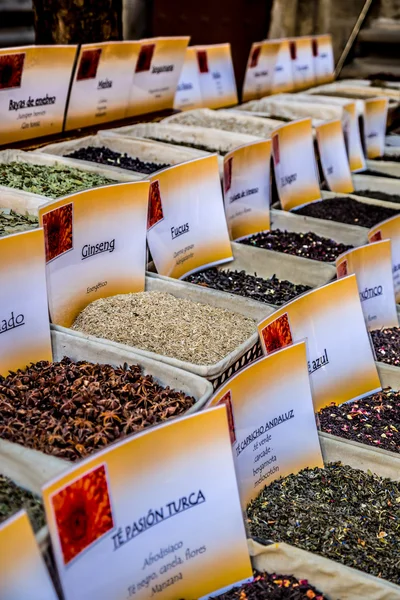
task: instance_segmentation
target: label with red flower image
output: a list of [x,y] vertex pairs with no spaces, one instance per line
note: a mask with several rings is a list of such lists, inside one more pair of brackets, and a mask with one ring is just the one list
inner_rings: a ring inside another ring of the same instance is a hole
[[360,300],[367,328],[373,330],[385,327],[399,327],[392,270],[392,255],[390,238],[378,242],[375,238],[375,243],[368,244],[345,252],[336,259],[337,274],[338,278],[352,273],[356,274]]
[[382,156],[384,153],[389,99],[386,97],[367,99],[364,102],[365,106],[364,121],[364,138],[367,156],[370,159],[376,158]]
[[332,403],[339,404],[362,397],[380,390],[380,382],[365,324],[355,275],[350,275],[306,293],[291,301],[257,325],[264,354],[268,355],[295,342],[306,340],[307,346],[308,370],[310,376],[315,412]]
[[283,477],[307,467],[323,467],[323,463],[315,420],[313,402],[309,380],[305,342],[300,342],[254,362],[237,373],[218,391],[210,401],[208,406],[224,404],[226,407],[231,436],[231,442],[242,506],[245,511],[248,502],[257,496],[261,489],[276,479]]
[[34,534],[26,510],[22,510],[0,524],[0,545],[2,549],[0,565],[0,587],[2,600],[15,600],[19,599],[30,600],[59,600],[57,595]]
[[34,230],[11,235],[0,238],[0,278],[1,282],[0,305],[0,375],[6,376],[9,372],[24,368],[32,362],[47,360],[52,360],[52,353],[47,298],[43,228]]
[[132,64],[136,64],[141,46],[140,41],[126,41],[124,42],[106,42],[95,44],[85,44],[81,46],[75,75],[71,89],[65,129],[70,130],[125,118],[133,76]]
[[131,78],[126,83],[129,90],[129,96],[126,117],[159,111],[173,108],[175,95],[182,69],[184,64],[187,46],[190,38],[186,36],[182,37],[161,37],[138,41],[137,58],[131,65]]
[[294,89],[297,90],[305,89],[311,87],[315,84],[313,45],[311,37],[297,37],[289,40],[289,45],[291,49],[292,68],[294,85]]
[[329,35],[318,35],[312,37],[313,51],[314,63],[315,83],[319,85],[333,81],[334,77],[334,58],[332,42],[332,37]]
[[0,145],[26,139],[58,133],[62,131],[65,110],[68,93],[77,47],[73,45],[69,46],[59,46],[32,46],[4,49],[0,49]]
[[197,271],[233,260],[222,195],[217,156],[211,155],[206,157],[185,162],[159,171],[150,177],[151,182],[149,196],[148,223],[147,241],[154,263],[159,274],[179,279]]
[[203,107],[198,68],[198,61],[195,47],[188,47],[186,50],[185,58],[182,70],[180,76],[175,95],[174,104],[174,109],[181,110],[189,110]]
[[212,108],[212,109],[231,106],[237,104],[238,100],[236,84],[231,52],[231,47],[229,43],[220,44],[195,47],[202,101],[203,107]]
[[77,316],[88,304],[99,298],[144,290],[146,251],[146,231],[149,181],[138,181],[95,188],[74,194],[48,203],[40,207],[39,216],[44,229],[48,294],[50,316],[53,323],[69,328]]
[[270,178],[271,140],[263,140],[238,147],[224,157],[224,200],[226,217],[231,240],[237,240],[270,229]]
[[279,41],[265,41],[254,43],[251,48],[248,60],[244,81],[242,95],[242,101],[245,102],[252,100],[261,98],[271,93],[274,77],[274,71],[278,56],[280,45]]
[[311,118],[307,118],[282,125],[275,130],[272,135],[274,167],[274,171],[277,188],[283,210],[292,210],[321,199],[317,166],[315,158]]
[[[52,545],[65,600],[125,600],[133,597],[142,600],[155,597],[167,600],[173,598],[200,598],[249,579],[252,575],[230,441],[231,428],[225,407],[220,406],[188,416],[181,417],[120,441],[76,464],[43,487],[43,497]],[[221,564],[221,556],[227,557]]]
[[400,215],[397,215],[374,226],[368,233],[368,241],[371,243],[382,240],[390,239],[391,243],[392,272],[395,292],[396,303],[400,304]]
[[341,120],[336,120],[323,123],[315,128],[321,165],[326,182],[330,190],[339,193],[350,193],[354,191],[354,187],[351,175],[350,167],[346,149],[344,135]]

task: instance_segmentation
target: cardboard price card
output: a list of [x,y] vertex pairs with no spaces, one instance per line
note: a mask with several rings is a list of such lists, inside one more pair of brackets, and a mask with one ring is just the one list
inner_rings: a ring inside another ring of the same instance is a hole
[[182,278],[199,270],[233,260],[223,203],[217,156],[211,155],[166,168],[152,175],[149,196],[149,208],[147,241],[158,273],[175,278]]
[[133,80],[126,116],[127,117],[173,108],[175,95],[181,72],[185,59],[186,50],[190,37],[166,37],[164,38],[152,38],[140,41],[140,46],[136,64],[132,65],[133,73]]
[[357,111],[357,107],[355,102],[351,102],[343,107],[344,111],[343,120],[343,126],[349,161],[350,168],[351,172],[359,172],[366,169],[366,163],[361,141],[359,123]]
[[271,93],[274,76],[274,71],[280,47],[280,42],[274,42],[264,41],[252,44],[247,64],[242,93],[242,101],[246,102],[254,99],[258,99]]
[[102,600],[199,598],[252,577],[252,568],[249,558],[230,442],[226,411],[222,406],[177,419],[125,439],[81,462],[42,488],[48,526],[65,600]]
[[338,278],[354,273],[357,279],[360,300],[368,330],[379,329],[385,327],[398,327],[398,321],[392,270],[392,264],[391,243],[389,239],[359,247],[342,254],[336,260],[336,266]]
[[321,199],[321,194],[315,157],[313,139],[311,119],[308,118],[283,125],[275,130],[272,135],[272,144],[275,178],[281,205],[284,210],[292,210],[314,201]]
[[391,241],[392,271],[396,303],[400,303],[400,215],[397,215],[380,223],[372,228],[368,233],[368,239],[370,243],[388,239]]
[[32,362],[36,362],[44,360],[52,361],[52,355],[47,297],[43,229],[28,231],[0,238],[0,375],[6,376],[10,370],[14,371],[24,368]]
[[185,59],[175,94],[174,105],[174,109],[179,110],[189,110],[202,107],[203,103],[201,93],[200,83],[196,50],[193,46],[186,49]]
[[289,40],[289,45],[292,63],[292,67],[294,87],[295,90],[301,90],[312,86],[315,84],[314,61],[312,39],[311,37],[298,37]]
[[313,403],[307,365],[306,344],[302,342],[276,352],[251,364],[229,380],[210,401],[211,406],[225,404],[228,415],[232,447],[243,511],[251,500],[257,496],[262,489],[276,479],[295,473],[303,468],[324,467],[315,420]]
[[45,232],[46,260],[46,268],[50,314],[52,322],[61,326],[70,327],[80,312],[90,303],[99,298],[126,293],[143,291],[145,283],[146,233],[149,181],[142,181],[105,186],[84,191],[44,204],[39,210],[40,220]]
[[224,195],[225,211],[229,233],[231,240],[239,240],[256,233],[270,229],[270,177],[271,139],[244,145],[227,154],[224,158]]
[[59,600],[55,590],[36,541],[27,513],[23,510],[3,522],[0,526],[0,545],[2,549],[0,565],[0,587],[2,600]]
[[128,105],[130,89],[133,78],[133,67],[136,63],[140,47],[140,42],[107,42],[95,44],[85,44],[81,46],[74,78],[71,89],[65,129],[70,130],[114,120],[123,119]]
[[275,94],[294,91],[294,83],[292,71],[291,56],[289,42],[286,38],[282,40],[274,40],[279,42],[279,48],[276,60],[272,85],[272,93]]
[[195,47],[203,106],[211,109],[236,105],[238,100],[235,77],[233,66],[230,43],[213,45],[201,46]]
[[354,191],[354,187],[352,179],[341,121],[336,120],[321,124],[315,128],[321,164],[325,179],[330,190],[339,193],[350,193]]
[[365,100],[364,129],[364,134],[367,157],[371,159],[384,155],[384,153],[389,99],[386,97]]
[[332,39],[331,35],[318,35],[312,37],[312,44],[314,60],[314,65],[315,83],[319,85],[330,82],[334,80],[334,56],[333,52]]
[[377,392],[381,389],[380,382],[366,328],[355,275],[351,275],[306,293],[287,304],[259,324],[258,328],[264,353],[268,354],[302,340],[307,340],[308,371],[310,375],[315,412],[331,403],[340,404]]
[[62,131],[65,110],[68,93],[77,46],[29,46],[5,49],[0,49],[0,144],[5,144],[21,140],[58,133]]

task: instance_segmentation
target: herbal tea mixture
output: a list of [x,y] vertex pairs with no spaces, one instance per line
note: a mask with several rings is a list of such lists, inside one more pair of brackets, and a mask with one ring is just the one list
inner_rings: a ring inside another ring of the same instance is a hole
[[40,498],[16,485],[12,480],[0,474],[0,524],[8,518],[22,509],[26,510],[30,519],[34,531],[36,532],[45,525],[45,519],[44,510]]
[[230,293],[237,294],[241,296],[248,297],[254,300],[280,306],[288,302],[297,296],[311,289],[308,285],[294,284],[286,280],[280,280],[274,275],[268,279],[264,279],[255,275],[248,274],[244,271],[219,270],[216,268],[211,268],[204,271],[191,275],[186,278],[188,282]]
[[8,209],[0,209],[0,237],[11,234],[27,231],[38,227],[38,216],[27,214],[23,215]]
[[99,174],[80,170],[59,164],[52,166],[37,165],[29,163],[19,162],[12,162],[7,164],[0,164],[0,185],[54,198],[60,197],[90,188],[116,183],[116,182]]
[[183,147],[191,148],[211,153],[215,152],[223,156],[231,150],[226,149],[226,150],[221,149],[218,145],[208,144],[209,145],[199,143],[178,141],[171,139],[167,136],[166,137],[146,136],[146,138],[154,141],[161,142]]
[[188,362],[207,365],[216,363],[235,349],[257,331],[253,320],[224,309],[179,298],[167,293],[153,291],[140,293],[122,294],[97,300],[88,305],[80,314],[75,321],[72,328],[83,333],[125,344]]
[[269,231],[256,234],[240,241],[240,243],[247,245],[311,259],[326,262],[334,262],[339,255],[354,247],[337,242],[331,239],[320,236],[311,232],[305,233],[292,232],[275,229]]
[[162,387],[150,375],[143,375],[140,367],[136,365],[115,368],[109,365],[92,363],[84,361],[74,362],[65,357],[61,362],[40,362],[0,378],[0,437],[19,444],[72,461],[86,456],[121,438],[184,413],[195,403],[195,399],[168,387]]
[[390,194],[383,192],[371,190],[364,190],[358,191],[354,192],[359,196],[372,198],[384,201],[391,202],[400,203],[400,194]]
[[333,404],[322,409],[318,414],[321,429],[325,432],[344,438],[391,451],[400,453],[400,392],[387,387],[382,391],[359,400],[339,405]]
[[220,595],[213,597],[219,600],[323,600],[327,600],[325,596],[315,588],[305,579],[299,580],[292,576],[278,574],[260,573],[254,571],[254,581],[235,587]]
[[344,198],[331,198],[309,204],[295,211],[295,214],[303,215],[345,223],[369,228],[380,222],[398,214],[399,210],[389,208],[377,205],[363,203],[348,197]]
[[218,117],[218,113],[216,110],[215,115],[208,113],[206,115],[200,113],[194,114],[190,112],[186,113],[184,112],[175,117],[171,122],[187,126],[193,126],[207,128],[212,128],[226,131],[242,133],[256,136],[269,138],[273,129],[269,123],[261,118],[257,120],[253,117],[254,120],[247,120],[243,121],[239,118],[235,117],[225,118]]
[[122,154],[114,151],[106,147],[96,147],[90,146],[88,147],[78,149],[67,155],[68,158],[71,158],[89,161],[127,169],[146,174],[150,174],[156,171],[170,166],[168,163],[159,163],[143,161],[136,157],[131,157],[126,153]]
[[370,332],[371,337],[375,351],[377,361],[386,363],[387,364],[395,366],[400,366],[400,327],[394,327],[392,328],[384,328],[380,330],[375,330]]
[[247,508],[247,522],[251,536],[262,542],[285,542],[388,580],[400,585],[400,546],[399,541],[400,519],[400,483],[338,463],[330,463],[324,468],[306,468],[297,473],[275,481],[263,489],[257,498],[250,502]]

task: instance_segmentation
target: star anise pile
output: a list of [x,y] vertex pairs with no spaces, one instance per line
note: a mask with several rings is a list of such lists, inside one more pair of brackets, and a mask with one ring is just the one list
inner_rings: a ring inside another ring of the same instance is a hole
[[6,377],[0,376],[0,437],[49,454],[73,461],[89,455],[116,440],[181,414],[194,405],[195,399],[168,387],[164,388],[148,375],[142,375],[141,368],[137,365],[115,368],[109,365],[88,363],[84,361],[74,362],[65,357],[61,362],[50,363],[46,361],[39,362],[16,372],[12,372]]

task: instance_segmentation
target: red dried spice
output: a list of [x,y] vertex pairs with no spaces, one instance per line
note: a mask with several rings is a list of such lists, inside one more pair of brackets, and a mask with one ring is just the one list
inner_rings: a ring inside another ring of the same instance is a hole
[[262,334],[266,349],[268,354],[292,344],[293,342],[289,321],[287,312],[269,324],[262,330]]
[[157,223],[164,218],[160,190],[159,181],[157,180],[152,182],[150,186],[149,196],[148,221],[147,228],[149,229]]
[[25,57],[25,53],[20,53],[16,54],[12,54],[0,56],[0,89],[20,88],[21,84],[22,75]]
[[94,49],[92,50],[85,50],[82,54],[80,60],[79,67],[77,75],[77,81],[92,79],[96,77],[102,49]]
[[56,493],[51,499],[54,511],[62,551],[65,565],[67,564],[90,545],[114,527],[105,469],[104,464],[87,473],[77,480]]
[[73,248],[73,244],[72,203],[70,203],[47,213],[43,215],[43,225],[45,237],[45,243],[46,263]]
[[155,44],[149,44],[141,46],[141,47],[137,61],[135,71],[135,73],[149,71],[151,67],[151,64],[154,53],[155,48]]

